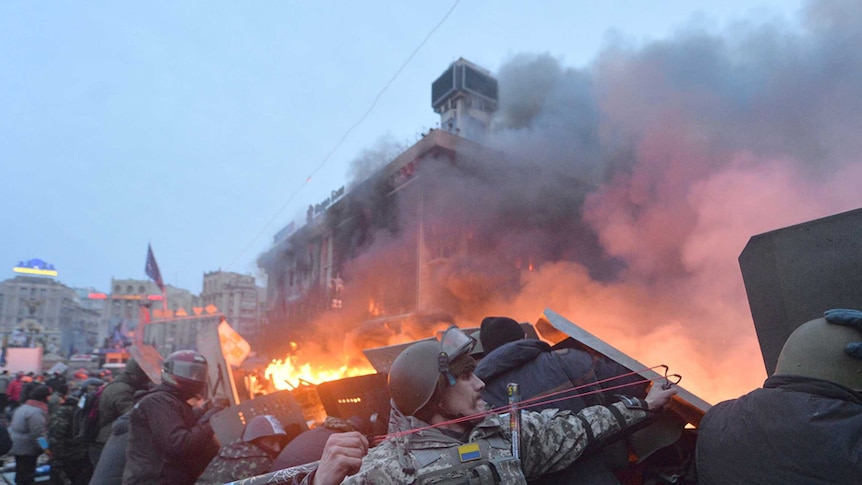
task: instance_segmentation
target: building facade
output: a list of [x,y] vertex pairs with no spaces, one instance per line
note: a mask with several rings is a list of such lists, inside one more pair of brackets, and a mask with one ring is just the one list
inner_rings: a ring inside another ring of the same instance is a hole
[[476,325],[481,319],[484,303],[518,293],[524,274],[547,262],[564,261],[604,264],[593,234],[574,217],[589,188],[574,176],[553,177],[553,187],[533,182],[523,187],[525,181],[545,180],[536,173],[541,167],[513,160],[482,142],[493,121],[497,89],[496,81],[485,71],[462,59],[452,64],[432,85],[432,107],[441,117],[441,128],[431,131],[367,179],[357,184],[319,214],[310,212],[306,225],[295,229],[292,223],[278,233],[272,248],[260,257],[257,264],[267,275],[266,335],[285,335],[292,340],[312,338],[322,329],[347,328],[362,349],[389,343],[385,338],[415,328],[451,323]]
[[260,331],[260,289],[256,284],[254,276],[218,270],[205,273],[203,279],[203,290],[201,294],[201,300],[204,306],[211,304],[218,308],[232,327],[247,339],[254,339]]
[[85,350],[98,342],[99,326],[101,315],[98,310],[84,307],[77,291],[49,277],[20,275],[0,283],[0,331],[8,339],[9,345],[27,347],[42,346],[46,353],[65,355]]
[[141,324],[157,319],[191,315],[196,307],[201,307],[200,298],[187,290],[165,285],[164,295],[155,283],[150,280],[111,278],[111,293],[97,296],[105,300],[103,327],[105,338],[102,346],[107,348],[124,346],[130,343],[131,335]]

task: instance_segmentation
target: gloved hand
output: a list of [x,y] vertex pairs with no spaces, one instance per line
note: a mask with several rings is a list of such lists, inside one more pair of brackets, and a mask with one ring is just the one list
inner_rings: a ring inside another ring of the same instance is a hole
[[227,399],[219,398],[215,398],[205,401],[201,406],[199,412],[203,412],[198,420],[198,423],[205,423],[209,421],[211,417],[229,406],[229,402]]
[[203,424],[209,422],[212,417],[213,416],[222,410],[222,408],[216,407],[212,407],[201,416],[198,420],[198,424]]
[[[862,331],[862,311],[853,309],[831,309],[824,312],[824,318],[828,323],[837,325],[848,326]],[[862,359],[862,342],[851,342],[846,345],[845,349],[845,353],[853,357]]]

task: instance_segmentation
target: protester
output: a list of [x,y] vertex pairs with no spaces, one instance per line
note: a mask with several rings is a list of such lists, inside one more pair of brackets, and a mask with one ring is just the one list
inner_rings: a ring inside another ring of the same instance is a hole
[[98,462],[101,452],[111,435],[111,425],[120,416],[132,408],[135,402],[134,397],[136,392],[148,389],[151,384],[149,378],[134,358],[130,358],[122,372],[105,385],[99,397],[98,406],[98,432],[93,443],[89,443],[89,455],[94,468]]
[[103,449],[90,481],[91,485],[121,485],[125,466],[126,454],[128,439],[129,423],[131,410],[117,418],[111,426],[112,432]]
[[793,332],[783,346],[773,375],[767,378],[763,386],[738,398],[716,404],[704,416],[699,426],[696,456],[699,483],[704,485],[738,483],[755,484],[771,484],[858,483],[862,474],[862,374],[862,353],[858,353],[862,339],[862,312],[855,310],[830,310],[821,318],[804,323]]
[[[411,484],[448,480],[457,484],[474,477],[494,483],[523,484],[544,474],[565,468],[576,460],[586,447],[645,420],[649,413],[662,409],[676,392],[676,387],[653,386],[644,400],[628,397],[607,406],[590,406],[577,413],[549,409],[539,412],[521,411],[519,442],[520,459],[513,457],[512,434],[506,421],[496,414],[489,412],[481,394],[485,384],[473,374],[475,363],[469,355],[473,340],[454,326],[443,334],[442,341],[426,340],[411,345],[395,359],[390,369],[389,386],[393,403],[390,431],[394,435],[373,449],[363,458],[368,442],[358,433],[339,433],[330,437],[317,470],[303,477],[297,476],[293,481],[326,485],[340,483]],[[355,470],[361,457],[361,467],[356,474],[348,478]]]
[[52,394],[52,398],[60,393],[61,398],[59,402],[50,413],[47,437],[52,457],[50,474],[52,482],[56,484],[83,485],[88,484],[92,475],[93,468],[88,457],[86,445],[82,441],[75,428],[75,416],[79,401],[77,397],[68,395],[68,386],[64,383],[59,385],[59,389]]
[[51,391],[56,391],[60,385],[67,384],[67,381],[65,377],[62,373],[55,371],[45,380],[45,384],[49,386],[53,390]]
[[55,383],[56,387],[48,386],[53,392],[51,394],[48,399],[48,413],[49,417],[52,415],[59,405],[61,405],[66,399],[69,390],[67,385],[64,383]]
[[7,370],[3,370],[0,374],[0,414],[4,413],[8,404],[9,400],[7,390],[12,378]]
[[35,379],[33,372],[30,372],[26,375],[21,378],[22,386],[18,399],[21,403],[25,402],[30,399],[30,395],[32,391],[43,384]]
[[7,388],[7,394],[9,401],[10,410],[14,410],[19,404],[20,394],[24,384],[22,380],[24,376],[23,372],[20,371],[16,373],[15,377],[9,384]]
[[207,381],[207,360],[196,351],[184,350],[169,355],[163,363],[161,378],[162,383],[155,387],[136,403],[131,412],[130,426],[123,483],[127,485],[162,483],[169,483],[173,485],[192,484],[216,455],[219,447],[209,420],[216,408],[198,418],[193,408],[187,401],[200,396]]
[[274,459],[288,440],[288,436],[282,425],[273,415],[258,415],[249,421],[240,438],[222,447],[218,453],[195,483],[199,485],[220,485],[240,479],[252,477],[269,471]]
[[9,430],[13,443],[10,453],[15,456],[16,468],[16,484],[27,485],[34,483],[38,457],[43,453],[43,449],[38,440],[46,435],[48,419],[48,408],[47,399],[51,390],[46,386],[42,385],[32,390],[30,398],[22,404],[15,410]]
[[[552,393],[561,393],[569,390],[567,399],[546,404],[538,404],[530,408],[536,411],[551,408],[558,408],[576,413],[588,406],[606,404],[609,400],[599,381],[607,382],[609,387],[618,387],[609,395],[624,394],[641,397],[646,394],[646,384],[631,384],[641,379],[620,365],[606,358],[594,357],[585,351],[569,348],[554,350],[546,343],[536,339],[526,337],[523,326],[513,319],[506,317],[487,317],[481,322],[479,334],[486,355],[477,365],[475,373],[486,385],[481,395],[494,408],[508,404],[508,383],[518,383],[521,400],[525,400]],[[541,483],[560,483],[578,479],[579,483],[596,484],[615,484],[619,483],[611,468],[622,468],[628,465],[628,452],[624,442],[619,441],[602,451],[582,458],[566,470],[541,479]]]
[[352,421],[334,417],[327,417],[322,426],[307,430],[301,433],[283,448],[271,465],[270,471],[279,470],[317,461],[321,459],[326,443],[331,435],[338,433],[357,431],[357,424],[362,424],[360,418],[352,418]]

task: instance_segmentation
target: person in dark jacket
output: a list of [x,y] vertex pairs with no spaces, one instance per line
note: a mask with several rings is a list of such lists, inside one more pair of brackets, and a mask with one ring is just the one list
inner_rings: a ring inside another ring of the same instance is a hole
[[[625,368],[611,361],[594,357],[582,350],[568,349],[553,350],[546,342],[525,337],[524,329],[516,320],[506,317],[487,317],[481,322],[479,334],[485,357],[477,364],[475,374],[486,383],[482,396],[493,408],[508,404],[507,384],[518,382],[521,398],[526,399],[571,389],[568,399],[529,407],[536,411],[553,408],[578,412],[588,406],[599,405],[613,401],[601,392],[602,386],[598,381],[630,373]],[[620,483],[604,461],[614,454],[618,455],[615,461],[619,466],[625,465],[628,457],[624,445],[618,444],[604,454],[586,455],[568,469],[540,479],[536,483],[562,483],[576,478],[579,483],[598,484],[615,484]],[[643,396],[646,392],[646,385],[635,385],[614,390],[612,394]],[[637,377],[629,376],[608,381],[608,387],[620,385],[637,380]]]
[[163,363],[160,383],[135,404],[131,412],[129,436],[126,454],[126,465],[123,476],[123,485],[152,484],[158,483],[176,485],[193,484],[209,463],[217,454],[219,446],[209,421],[212,411],[199,418],[194,409],[187,401],[200,395],[207,381],[207,361],[200,353],[186,349],[169,355]]
[[32,390],[30,398],[15,410],[9,430],[13,443],[10,453],[15,456],[16,468],[16,484],[27,485],[34,483],[37,461],[43,450],[38,441],[40,437],[44,438],[47,430],[48,416],[48,410],[47,399],[50,393],[50,389],[43,385]]
[[52,483],[59,484],[85,485],[89,482],[93,469],[87,454],[87,448],[75,431],[75,416],[79,400],[74,396],[68,396],[68,386],[60,383],[59,388],[52,396],[60,392],[62,398],[50,414],[47,437],[52,456],[50,472]]
[[859,352],[862,335],[862,312],[851,310],[829,310],[825,317],[807,322],[796,329],[784,344],[772,376],[767,378],[763,386],[738,398],[716,404],[704,416],[699,426],[696,455],[698,482],[703,485],[740,483],[753,484],[842,484],[859,483],[862,476],[862,357]]
[[122,372],[115,378],[106,384],[99,398],[98,433],[94,442],[90,444],[89,454],[92,464],[96,466],[103,448],[111,435],[111,426],[113,422],[133,407],[135,393],[149,388],[150,384],[149,378],[134,358],[130,358]]
[[334,417],[327,417],[322,425],[302,432],[283,448],[271,465],[270,471],[274,471],[293,467],[317,461],[321,459],[327,441],[331,434],[358,431],[357,427],[354,423],[360,424],[358,417],[352,421]]
[[217,455],[209,464],[204,472],[194,484],[199,485],[220,485],[237,480],[252,477],[269,471],[273,461],[289,438],[281,423],[272,415],[258,415],[250,420],[240,438],[222,447]]
[[131,414],[131,410],[117,418],[111,426],[112,432],[102,451],[98,462],[93,473],[90,483],[93,485],[121,485],[125,466],[125,458],[128,441],[129,422]]

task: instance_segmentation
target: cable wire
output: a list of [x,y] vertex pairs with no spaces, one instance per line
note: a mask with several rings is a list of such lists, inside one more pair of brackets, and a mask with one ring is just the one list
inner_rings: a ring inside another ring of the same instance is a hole
[[376,106],[383,95],[431,37],[445,22],[461,1],[456,0],[440,20],[429,32],[398,69],[378,93],[369,107],[358,120],[349,127],[333,147],[307,177],[291,194],[281,207],[231,262],[227,268],[233,267],[239,260],[268,229],[302,190],[311,180],[313,176],[323,168],[348,137],[370,114]]

